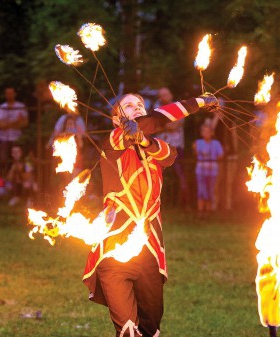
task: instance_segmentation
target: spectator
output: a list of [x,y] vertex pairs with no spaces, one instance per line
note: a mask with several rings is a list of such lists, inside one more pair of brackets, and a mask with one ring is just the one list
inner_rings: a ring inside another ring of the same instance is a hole
[[14,206],[20,202],[24,198],[26,202],[28,207],[31,207],[33,203],[34,195],[38,190],[36,181],[35,181],[33,169],[33,165],[30,157],[24,158],[23,153],[21,146],[14,144],[11,149],[11,155],[13,159],[11,167],[7,175],[7,190],[13,195],[9,202],[9,206]]
[[218,173],[219,167],[217,161],[222,158],[223,154],[223,149],[219,141],[212,138],[214,134],[210,125],[204,123],[201,128],[201,133],[202,139],[196,140],[194,144],[194,148],[197,160],[196,170],[197,186],[197,204],[198,214],[200,218],[204,218],[212,209],[212,204],[214,197],[216,180]]
[[15,100],[16,98],[16,90],[12,87],[7,87],[5,90],[5,97],[6,101],[0,107],[0,160],[2,173],[4,176],[7,172],[9,158],[11,151],[12,146],[18,141],[22,134],[22,129],[28,125],[28,114],[26,108],[24,104]]
[[[157,137],[163,140],[167,143],[175,147],[177,151],[178,155],[173,166],[179,181],[179,204],[183,209],[188,210],[190,209],[190,201],[189,188],[187,179],[185,171],[184,159],[185,155],[184,151],[185,147],[184,128],[184,119],[183,119],[167,124],[165,128],[165,131],[157,135]],[[155,107],[167,105],[173,102],[173,95],[169,89],[165,87],[158,89],[158,100]]]

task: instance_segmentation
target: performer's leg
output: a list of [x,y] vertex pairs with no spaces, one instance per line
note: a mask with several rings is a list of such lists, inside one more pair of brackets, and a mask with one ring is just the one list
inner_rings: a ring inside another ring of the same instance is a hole
[[163,313],[163,275],[159,274],[158,266],[157,262],[155,258],[148,249],[147,247],[144,247],[141,256],[143,258],[141,266],[142,271],[140,277],[135,283],[134,288],[138,306],[139,325],[139,329],[143,336],[144,337],[155,337],[159,336],[160,330],[160,324]]
[[139,274],[139,268],[134,259],[133,259],[126,263],[118,262],[112,258],[107,258],[101,262],[97,269],[97,275],[100,281],[102,288],[110,313],[111,318],[114,324],[116,331],[116,337],[137,337],[141,335],[137,333],[138,318],[137,313],[137,305],[134,293],[133,285]]

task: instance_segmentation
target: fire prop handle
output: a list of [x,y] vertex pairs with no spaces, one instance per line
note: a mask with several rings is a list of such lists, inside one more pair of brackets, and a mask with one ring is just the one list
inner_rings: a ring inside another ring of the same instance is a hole
[[269,336],[272,337],[277,337],[277,327],[273,326],[268,326],[269,328]]

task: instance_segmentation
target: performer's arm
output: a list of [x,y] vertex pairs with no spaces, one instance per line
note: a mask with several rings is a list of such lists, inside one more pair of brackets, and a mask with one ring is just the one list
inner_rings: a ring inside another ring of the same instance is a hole
[[153,111],[148,115],[139,117],[135,119],[138,123],[140,129],[146,134],[151,134],[156,133],[162,130],[168,123],[176,121],[186,117],[191,114],[196,112],[205,105],[203,98],[191,98],[191,99],[169,104],[158,108]]
[[127,140],[124,136],[124,132],[122,128],[119,127],[111,131],[110,135],[104,142],[102,148],[107,158],[113,160],[117,160],[129,146],[133,145],[135,143],[131,140]]
[[160,139],[155,138],[148,136],[144,136],[143,140],[139,144],[146,153],[150,156],[157,160],[162,167],[166,167],[171,166],[174,162],[177,156],[177,152],[176,148],[172,146]]
[[164,128],[166,124],[179,120],[197,112],[201,107],[207,107],[209,110],[214,112],[218,107],[219,103],[217,99],[213,94],[209,93],[205,93],[197,98],[192,98],[187,100],[183,100],[179,102],[172,103],[158,108],[154,110],[151,114],[147,116],[143,116],[136,118],[140,128],[145,134],[151,134],[156,133],[160,131]]

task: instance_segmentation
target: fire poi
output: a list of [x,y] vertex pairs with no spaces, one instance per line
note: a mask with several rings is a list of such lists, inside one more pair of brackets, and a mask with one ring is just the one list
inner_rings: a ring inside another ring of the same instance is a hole
[[195,68],[198,69],[200,73],[201,83],[202,92],[206,92],[205,91],[203,80],[203,76],[202,71],[206,70],[210,62],[211,53],[211,49],[210,45],[211,41],[211,36],[210,34],[206,34],[198,45],[198,52],[196,57],[194,63]]
[[247,48],[248,47],[245,46],[241,47],[238,53],[238,59],[236,64],[232,69],[228,77],[227,86],[230,88],[235,88],[238,83],[239,83],[243,76],[244,70],[245,59],[247,54]]
[[68,45],[59,45],[59,44],[55,46],[55,50],[56,54],[60,60],[64,63],[68,65],[72,65],[76,66],[81,65],[84,61],[82,55],[80,55],[78,50],[74,50],[73,48]]
[[[150,136],[163,128],[168,123],[179,120],[199,111],[200,107],[208,108],[212,111],[217,111],[219,104],[215,96],[209,92],[197,97],[163,106],[147,116],[143,98],[136,94],[124,95],[113,108],[112,113],[115,127],[102,144],[100,162],[102,175],[104,199],[104,209],[96,216],[86,216],[75,210],[75,204],[85,194],[92,170],[85,169],[67,185],[64,192],[65,201],[64,206],[59,208],[55,216],[50,216],[46,212],[29,209],[29,223],[34,227],[30,232],[30,238],[34,238],[34,233],[40,233],[53,245],[58,236],[77,238],[92,246],[85,269],[83,281],[90,291],[90,300],[109,306],[110,314],[116,330],[117,336],[130,337],[142,336],[142,331],[147,336],[160,336],[160,323],[163,311],[163,291],[162,284],[167,278],[167,272],[160,211],[160,195],[163,181],[162,174],[163,168],[172,165],[177,155],[174,148],[160,139]],[[105,42],[102,27],[89,23],[82,26],[78,33],[86,48],[91,49],[98,64],[102,70],[113,93],[113,89],[103,68],[95,53]],[[76,156],[74,136],[68,136],[55,141],[54,154],[63,159],[56,172],[72,171]],[[77,97],[74,90],[60,82],[51,82],[50,86],[54,99],[64,108],[77,114]],[[195,64],[201,75],[202,91],[204,91],[202,71],[206,69],[209,63],[211,52],[209,44],[210,35],[207,35],[200,44]],[[62,62],[75,67],[83,61],[78,51],[74,51],[71,47],[56,45],[56,53]]]
[[272,75],[265,75],[263,80],[258,84],[259,88],[258,87],[258,92],[255,94],[254,101],[256,105],[261,104],[265,104],[269,102],[271,98],[271,93],[270,95],[271,88],[274,82],[274,73],[270,74]]
[[65,109],[69,109],[72,113],[76,113],[77,111],[77,104],[76,99],[77,101],[77,96],[74,90],[67,85],[65,85],[62,83],[58,81],[51,81],[49,85],[50,90],[53,96],[53,98],[61,107]]

